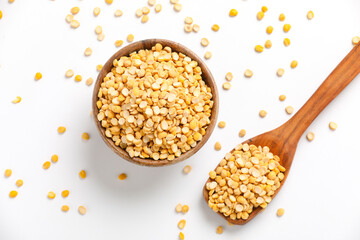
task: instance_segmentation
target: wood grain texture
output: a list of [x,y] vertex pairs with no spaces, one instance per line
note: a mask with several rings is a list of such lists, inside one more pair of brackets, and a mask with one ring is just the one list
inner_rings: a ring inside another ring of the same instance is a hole
[[[281,182],[281,187],[274,192],[273,199],[284,184],[289,173],[298,142],[300,138],[312,122],[333,99],[360,73],[360,43],[352,49],[352,50],[342,61],[321,85],[316,91],[297,113],[289,120],[281,126],[273,130],[247,140],[243,143],[253,144],[257,146],[268,146],[273,154],[278,155],[280,158],[281,165],[286,168],[284,179]],[[258,207],[250,214],[248,220],[232,220],[220,213],[217,213],[229,222],[237,225],[241,225],[245,224],[251,220],[264,209]],[[207,203],[209,198],[205,183],[203,190],[203,195]],[[209,178],[206,183],[210,181]]]
[[[182,161],[192,156],[206,143],[214,129],[217,119],[219,102],[217,88],[213,77],[210,71],[200,57],[199,57],[192,51],[186,47],[178,43],[172,41],[161,39],[148,39],[133,43],[121,49],[110,58],[103,67],[98,76],[94,87],[92,101],[93,118],[102,138],[107,145],[109,147],[117,154],[124,159],[128,161],[139,165],[156,167],[174,164]],[[163,47],[167,46],[171,47],[174,52],[182,53],[194,60],[197,61],[202,70],[202,77],[205,82],[211,89],[213,97],[212,99],[214,103],[210,119],[210,123],[203,138],[196,146],[180,156],[171,161],[167,160],[162,160],[144,159],[137,157],[131,158],[125,150],[115,145],[113,141],[105,136],[105,130],[97,119],[97,115],[99,112],[96,103],[98,99],[98,93],[101,83],[108,72],[110,72],[113,65],[113,60],[118,59],[123,56],[129,56],[130,53],[143,49],[150,49],[157,43],[161,43]]]

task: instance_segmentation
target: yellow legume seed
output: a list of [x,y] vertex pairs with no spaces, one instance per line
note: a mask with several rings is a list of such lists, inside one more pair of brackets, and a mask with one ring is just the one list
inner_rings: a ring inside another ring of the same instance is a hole
[[193,19],[190,17],[186,17],[184,21],[186,25],[187,24],[192,24],[193,23]]
[[11,198],[15,198],[18,194],[18,192],[14,190],[12,190],[11,192],[10,190],[9,197]]
[[51,156],[51,161],[54,163],[58,162],[58,155],[55,154]]
[[182,210],[182,206],[179,202],[179,204],[177,204],[175,209],[177,213],[180,213]]
[[67,19],[65,20],[69,23],[71,23],[71,22],[74,18],[75,17],[71,14],[68,14],[65,19]]
[[284,24],[283,29],[284,32],[289,32],[290,28],[291,30],[291,25],[289,24]]
[[174,10],[178,12],[180,12],[182,9],[182,5],[178,3],[174,4]]
[[115,46],[118,47],[122,46],[123,44],[123,40],[116,40],[115,42]]
[[143,17],[142,15],[141,21],[142,23],[146,23],[149,19],[149,16],[148,15],[144,15]]
[[96,67],[97,71],[101,71],[103,67],[103,65],[102,64],[98,64]]
[[352,41],[353,45],[357,45],[360,41],[360,37],[358,36],[356,36],[352,38]]
[[216,151],[217,149],[217,151],[221,150],[221,146],[220,142],[216,142],[214,147]]
[[49,199],[54,199],[56,196],[57,195],[53,192],[52,191],[48,192],[48,195],[47,195]]
[[282,12],[279,16],[279,20],[282,21],[286,20],[285,19],[285,16]]
[[312,132],[308,132],[310,133],[307,133],[306,137],[308,141],[313,141],[313,140],[315,136],[316,135]]
[[88,86],[92,85],[93,81],[94,81],[93,78],[88,78],[86,81],[86,85]]
[[285,95],[280,95],[279,98],[280,101],[285,101],[286,97]]
[[269,35],[270,34],[273,32],[273,27],[272,26],[268,26],[266,29],[266,31]]
[[194,24],[192,27],[192,31],[196,33],[200,30],[200,26],[198,24]]
[[226,123],[223,121],[221,121],[218,123],[218,127],[221,128],[225,128]]
[[245,129],[241,129],[239,133],[240,138],[241,137],[244,137],[246,134],[246,130]]
[[88,47],[88,48],[85,49],[84,54],[86,56],[90,56],[92,53],[92,49]]
[[105,37],[104,33],[100,33],[99,35],[98,33],[97,40],[99,41],[103,41]]
[[145,6],[146,7],[144,7],[141,9],[143,14],[146,15],[150,13],[150,9],[149,8]]
[[229,82],[225,82],[225,84],[224,82],[222,86],[224,90],[229,90],[231,88],[231,84]]
[[113,0],[105,0],[106,3],[110,5],[111,4],[113,3]]
[[229,13],[229,16],[233,17],[237,16],[238,12],[236,9],[231,9]]
[[119,9],[117,9],[114,13],[115,18],[116,17],[119,17],[123,15],[123,12]]
[[82,139],[87,140],[89,140],[90,137],[88,133],[87,134],[86,132],[82,133],[82,137],[81,135]]
[[187,165],[183,168],[183,172],[186,174],[190,173],[192,169],[193,168],[189,165]]
[[42,167],[44,168],[42,169],[46,169],[45,170],[49,168],[51,164],[51,162],[49,161],[45,161],[47,162],[44,162]]
[[156,4],[155,8],[155,12],[158,13],[162,10],[162,5],[160,4]]
[[286,113],[290,115],[291,114],[293,113],[294,109],[292,106],[287,106],[285,109]]
[[82,76],[80,75],[76,75],[75,77],[75,81],[78,82],[82,81]]
[[279,208],[277,211],[277,216],[279,216],[279,217],[283,215],[285,210],[283,208]]
[[285,70],[283,68],[279,68],[277,71],[277,76],[282,77],[284,74]]
[[16,181],[16,186],[19,187],[23,186],[23,180],[19,179]]
[[183,205],[182,208],[182,210],[181,210],[183,214],[186,214],[189,210],[189,206],[187,205]]
[[307,14],[307,18],[310,20],[313,19],[314,15],[313,11],[309,11]]
[[206,51],[208,52],[205,52],[204,58],[208,60],[209,59],[212,57],[212,53],[210,51]]
[[18,96],[13,100],[12,99],[12,103],[16,104],[21,102],[21,98],[22,97]]
[[253,72],[249,69],[246,69],[244,73],[244,76],[247,78],[251,78],[253,76]]
[[39,72],[38,71],[35,75],[35,80],[40,80],[42,78],[42,74]]
[[264,15],[264,12],[261,11],[257,13],[257,18],[259,21],[263,19]]
[[80,206],[78,207],[78,211],[81,215],[85,215],[87,210],[86,209],[84,206]]
[[185,227],[186,223],[186,221],[187,220],[183,219],[179,221],[178,224],[178,228],[181,230]]
[[77,28],[80,26],[80,22],[78,21],[73,19],[72,21],[71,19],[70,25],[71,27],[76,29]]
[[217,235],[218,234],[222,234],[223,232],[223,227],[222,226],[218,226],[216,230]]
[[71,12],[74,16],[75,15],[80,11],[80,8],[78,7],[75,7],[71,8]]
[[180,232],[179,235],[180,240],[184,240],[184,233]]
[[294,59],[291,63],[291,68],[296,68],[298,64],[299,63],[295,60]]
[[69,196],[69,190],[63,190],[61,194],[63,198],[65,198]]
[[61,208],[62,211],[65,212],[69,211],[69,206],[67,205],[63,205]]
[[202,38],[201,40],[201,44],[204,48],[205,47],[209,45],[209,40],[206,38]]
[[286,38],[285,37],[283,44],[284,42],[284,44],[286,47],[290,45],[290,39]]
[[227,81],[231,81],[233,78],[233,74],[230,72],[229,72],[225,75],[225,78]]
[[272,47],[272,42],[269,40],[268,39],[265,43],[265,48],[269,48],[268,49]]
[[260,45],[256,45],[255,47],[255,51],[260,53],[263,52],[264,47]]
[[87,175],[86,171],[85,170],[81,170],[79,173],[80,178],[85,179]]
[[70,69],[66,71],[65,74],[66,77],[69,78],[73,77],[74,73],[74,71]]
[[127,37],[127,41],[130,42],[132,42],[134,39],[134,35],[133,34],[129,34]]
[[268,11],[268,8],[265,6],[264,5],[261,9],[263,13],[264,11],[264,13]]
[[119,180],[125,180],[127,178],[127,174],[123,173],[121,173],[118,177]]
[[156,0],[148,0],[148,5],[150,6],[154,6],[156,4]]
[[192,30],[192,25],[190,24],[185,24],[184,26],[184,30],[186,33],[190,33]]
[[262,119],[263,118],[266,117],[267,113],[265,110],[260,110],[259,115]]
[[332,130],[336,130],[337,128],[337,124],[334,122],[330,122],[329,124],[329,128]]
[[2,11],[0,9],[0,19],[2,19],[3,15]]
[[218,29],[220,29],[218,24],[214,24],[211,29],[216,32],[220,30]]
[[102,27],[98,25],[97,27],[96,25],[95,32],[97,34],[101,34],[102,32]]
[[64,133],[66,131],[66,127],[63,126],[59,126],[61,127],[58,127],[57,131],[59,131],[57,132],[61,134]]
[[9,177],[12,175],[12,170],[10,169],[6,169],[4,173],[4,176],[8,178]]
[[99,7],[95,7],[93,11],[94,16],[98,16],[100,14],[101,10]]

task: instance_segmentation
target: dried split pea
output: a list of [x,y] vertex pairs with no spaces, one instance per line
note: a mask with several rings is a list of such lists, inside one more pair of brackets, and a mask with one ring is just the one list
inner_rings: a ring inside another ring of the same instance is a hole
[[244,76],[247,78],[251,78],[253,76],[253,72],[249,69],[246,69],[244,73]]
[[98,33],[97,40],[99,41],[103,41],[105,37],[104,33],[100,33],[99,35]]
[[113,0],[105,0],[106,3],[110,5],[111,4],[113,3]]
[[54,192],[50,191],[47,196],[48,196],[49,199],[53,199],[57,196],[56,195]]
[[285,70],[283,68],[279,68],[277,71],[277,76],[282,77],[284,74]]
[[81,170],[79,173],[80,178],[85,179],[87,175],[85,170]]
[[16,186],[19,187],[23,186],[23,180],[19,179],[16,181]]
[[35,80],[40,80],[42,78],[42,74],[39,72],[38,71],[35,75]]
[[177,204],[175,209],[177,213],[180,213],[182,210],[182,206],[179,202],[179,204]]
[[289,38],[285,38],[283,42],[286,47],[290,45],[290,39]]
[[246,130],[245,129],[241,129],[239,133],[240,138],[241,137],[244,137],[246,134]]
[[279,216],[279,217],[283,215],[285,210],[283,208],[279,208],[277,211],[277,216]]
[[98,64],[96,67],[97,71],[101,71],[103,67],[103,65],[102,64]]
[[127,41],[130,42],[132,42],[134,39],[134,35],[133,34],[129,34],[127,37]]
[[71,19],[70,25],[71,27],[76,29],[77,28],[80,26],[80,22],[78,21],[73,19],[72,21]]
[[268,49],[272,47],[272,42],[269,40],[268,39],[265,43],[265,48],[269,48]]
[[273,30],[273,27],[272,26],[268,26],[266,29],[266,31],[268,34],[272,34]]
[[221,150],[221,146],[220,142],[216,142],[214,147],[216,148],[214,149],[218,151]]
[[233,17],[237,16],[238,12],[236,9],[231,9],[229,13],[229,16]]
[[160,4],[156,4],[155,8],[155,12],[158,13],[162,10],[162,5]]
[[0,19],[2,19],[3,15],[2,11],[0,9]]
[[205,47],[209,45],[209,40],[206,38],[202,38],[201,40],[201,44],[204,48]]
[[332,130],[336,130],[337,128],[337,124],[334,122],[330,122],[329,124],[329,128]]
[[119,47],[123,45],[123,40],[116,40],[115,43],[114,43],[116,47]]
[[308,141],[313,141],[313,140],[315,136],[316,135],[312,132],[308,132],[310,133],[307,133],[306,137]]
[[101,10],[99,7],[95,7],[93,11],[94,16],[98,16],[100,14]]
[[84,54],[86,56],[90,56],[92,53],[92,49],[88,47],[88,48],[85,49]]
[[15,198],[18,194],[18,192],[14,190],[12,190],[11,192],[10,190],[9,197],[11,198]]
[[197,33],[200,29],[200,26],[198,24],[194,24],[192,27],[192,31]]
[[182,9],[182,5],[178,3],[174,4],[174,10],[178,12],[180,12]]
[[9,177],[12,175],[12,170],[10,169],[6,169],[4,173],[4,176],[8,178]]
[[286,97],[285,95],[280,95],[279,98],[280,101],[285,101]]
[[90,137],[88,133],[85,132],[81,134],[83,135],[81,136],[83,140],[89,140]]
[[22,97],[18,96],[13,100],[12,99],[12,103],[16,104],[21,102],[21,98]]
[[265,6],[264,5],[261,9],[261,11],[265,13],[266,12],[268,11],[268,8]]
[[353,45],[357,45],[360,41],[360,37],[358,36],[356,36],[352,38],[352,41]]
[[184,26],[184,30],[186,33],[190,33],[192,30],[192,25],[190,24],[185,24]]
[[82,76],[80,75],[76,75],[75,77],[75,81],[78,82],[82,81]]
[[262,119],[263,118],[266,117],[267,113],[265,110],[260,110],[259,115]]
[[78,211],[81,215],[85,215],[87,210],[86,209],[84,206],[80,206],[78,207]]
[[193,168],[189,165],[187,165],[183,168],[183,172],[186,174],[190,173],[192,169]]
[[71,7],[71,12],[73,15],[77,15],[75,14],[79,13],[80,9],[79,7],[74,7],[72,9]]
[[146,15],[150,13],[150,9],[149,8],[145,6],[146,7],[144,7],[141,9],[143,14]]
[[69,211],[69,209],[70,209],[68,205],[63,205],[61,208],[62,211],[65,212]]
[[185,227],[186,223],[186,221],[187,220],[183,219],[179,221],[178,224],[178,228],[181,230]]
[[218,24],[214,24],[211,29],[216,32],[219,31],[219,25]]
[[284,32],[289,32],[290,28],[291,30],[291,25],[289,24],[284,24],[283,29]]
[[260,45],[256,45],[255,47],[255,51],[260,53],[263,52],[264,47]]
[[212,57],[212,53],[209,51],[207,51],[204,56],[204,58],[208,60],[209,59]]
[[261,11],[257,13],[257,18],[259,21],[263,19],[264,15],[264,13],[265,12]]
[[225,78],[227,81],[231,81],[233,78],[233,74],[230,72],[229,72],[225,75]]
[[116,17],[119,17],[123,15],[123,12],[121,10],[117,9],[114,13],[115,18]]
[[217,235],[218,234],[222,234],[223,232],[223,227],[222,226],[218,226],[216,230]]
[[44,168],[42,169],[46,169],[45,170],[49,168],[51,164],[51,162],[49,161],[45,161],[47,162],[44,162],[42,167]]
[[298,64],[299,63],[295,60],[294,59],[291,63],[291,68],[296,68]]
[[58,162],[58,158],[59,160],[58,155],[55,154],[51,156],[51,161],[54,163]]
[[310,20],[313,19],[314,15],[313,11],[309,11],[307,14],[307,18]]
[[75,17],[71,14],[68,14],[65,19],[67,19],[65,20],[69,23],[71,23],[71,22],[74,18]]
[[221,121],[218,123],[218,127],[221,128],[225,128],[226,123],[223,121]]
[[97,34],[101,34],[102,32],[102,27],[98,25],[97,27],[96,25],[95,32]]
[[190,17],[186,17],[184,21],[186,25],[187,24],[192,24],[193,23],[193,19]]
[[125,180],[127,178],[127,174],[123,173],[121,173],[118,177],[119,180]]
[[189,210],[189,206],[187,205],[183,205],[181,210],[183,214],[186,214]]
[[184,233],[180,232],[179,235],[180,240],[184,240]]
[[135,13],[135,14],[139,19],[143,14],[142,9],[137,9]]
[[65,198],[69,196],[69,190],[63,190],[61,194],[63,198]]
[[229,90],[231,88],[231,84],[228,82],[224,82],[226,83],[222,83],[224,84],[222,85],[224,90]]
[[88,86],[92,85],[93,81],[94,81],[93,78],[88,78],[86,81],[86,85]]
[[149,19],[149,16],[148,15],[144,15],[143,17],[142,15],[141,21],[142,23],[146,23]]
[[285,19],[285,16],[282,12],[279,16],[279,20],[282,21],[286,20]]
[[287,106],[285,109],[286,113],[290,115],[291,114],[293,113],[294,109],[292,106]]
[[154,6],[156,4],[156,0],[148,0],[148,5],[150,6]]
[[74,71],[70,69],[66,71],[65,74],[66,77],[69,78],[73,77],[74,73]]

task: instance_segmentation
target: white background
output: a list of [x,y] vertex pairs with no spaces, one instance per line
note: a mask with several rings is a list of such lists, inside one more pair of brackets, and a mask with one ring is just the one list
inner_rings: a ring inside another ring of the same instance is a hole
[[[102,1],[76,0],[36,0],[28,1],[16,0],[13,4],[0,0],[0,7],[4,15],[0,22],[0,104],[0,240],[25,239],[154,239],[161,240],[178,239],[177,221],[184,218],[188,221],[184,231],[185,239],[278,239],[337,239],[360,240],[360,173],[359,136],[360,78],[355,79],[324,111],[307,130],[315,131],[315,140],[310,143],[303,136],[299,143],[290,175],[281,191],[264,212],[245,226],[230,226],[207,206],[202,197],[202,187],[209,171],[215,167],[225,153],[243,140],[238,137],[239,129],[246,128],[248,138],[272,129],[290,119],[283,109],[291,104],[297,111],[347,53],[352,49],[351,38],[360,34],[360,0],[306,0],[300,1],[278,0],[225,0],[181,0],[184,9],[179,13],[174,12],[168,0],[158,0],[164,9],[157,14],[151,9],[149,23],[143,24],[134,16],[136,9],[148,5],[146,0],[116,0],[109,6]],[[133,165],[116,156],[102,141],[90,116],[92,88],[85,85],[87,77],[97,78],[96,65],[104,63],[117,50],[114,45],[115,39],[125,40],[129,33],[134,34],[136,40],[151,38],[166,38],[182,43],[201,56],[208,50],[214,54],[207,62],[218,84],[220,96],[219,120],[226,121],[226,129],[216,128],[208,142],[196,155],[186,161],[170,167],[150,168]],[[80,6],[80,12],[75,18],[82,24],[77,30],[71,29],[64,18],[74,6]],[[186,34],[183,30],[183,19],[190,15],[201,28],[199,33]],[[257,55],[253,49],[256,44],[262,44],[268,39],[272,40],[274,47]],[[64,77],[65,71],[71,68],[85,79],[79,83]],[[221,87],[227,71],[233,72],[232,88],[225,92]],[[16,189],[15,181],[20,178],[24,180],[24,186],[18,189],[18,197],[13,200],[8,197],[9,190]],[[174,208],[178,202],[189,204],[190,210],[185,216],[175,213]],[[42,169],[43,162],[50,160],[51,154],[59,154],[59,161],[46,171]],[[104,41],[98,43],[94,30],[97,25],[102,25],[105,36]],[[269,9],[261,23],[256,20],[256,14],[265,4]],[[245,79],[242,74],[247,67],[254,71],[253,79]],[[207,37],[211,44],[205,49],[199,44],[202,37]],[[88,210],[85,216],[79,215],[76,208],[83,204]],[[238,17],[230,18],[227,14],[232,7],[239,11]],[[66,134],[59,136],[56,130],[61,124],[67,127]],[[82,54],[87,46],[93,49],[93,55],[87,58]],[[59,195],[63,189],[70,189],[70,196],[65,200]],[[84,168],[89,176],[84,180],[79,179],[78,172]],[[284,23],[292,24],[291,31],[286,34],[281,30]],[[338,124],[337,131],[331,131],[327,125],[331,120]],[[81,139],[81,132],[90,132],[91,139],[87,142]],[[182,170],[188,163],[193,169],[189,175],[183,175]],[[2,175],[6,168],[13,169],[13,175],[7,179]],[[101,7],[101,14],[95,18],[91,12],[95,6]],[[275,73],[279,67],[285,68],[285,75],[279,79]],[[218,153],[212,148],[217,140],[224,146]],[[289,66],[293,58],[299,61],[298,67],[292,71]],[[276,218],[276,210],[281,207],[285,209],[284,217]],[[125,12],[121,18],[115,18],[113,14],[117,8]],[[308,10],[313,10],[316,16],[310,22],[306,17]],[[260,119],[258,113],[263,108],[269,113],[265,119]],[[291,45],[285,49],[282,42],[285,37],[290,37]],[[54,201],[46,198],[50,190],[58,194]],[[116,177],[124,171],[129,178],[121,182]],[[210,29],[213,23],[220,24],[220,31],[215,33]],[[10,102],[17,96],[22,96],[22,103],[15,105]],[[71,206],[68,213],[61,212],[60,207],[64,204]],[[275,27],[271,36],[264,32],[268,25]],[[43,78],[39,81],[34,81],[35,72],[42,72]],[[215,234],[218,225],[224,225],[224,234]],[[283,12],[286,16],[286,22],[278,22],[278,15]],[[278,101],[279,94],[286,94],[286,102]]]

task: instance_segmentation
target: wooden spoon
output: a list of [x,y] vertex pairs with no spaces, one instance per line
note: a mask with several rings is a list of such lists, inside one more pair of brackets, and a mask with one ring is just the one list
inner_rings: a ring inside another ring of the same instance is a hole
[[[258,146],[268,146],[273,154],[279,156],[281,165],[286,168],[284,179],[281,182],[281,186],[275,191],[274,198],[283,185],[288,175],[299,140],[303,133],[326,106],[360,73],[360,44],[357,44],[321,85],[305,104],[293,117],[280,127],[247,140],[243,143],[252,144]],[[264,209],[260,207],[256,207],[246,220],[232,220],[228,217],[225,217],[222,213],[218,212],[219,215],[226,219],[229,223],[240,225],[246,224]],[[205,184],[203,191],[203,195],[207,203],[209,196]],[[210,177],[209,179],[206,183],[210,181]]]

